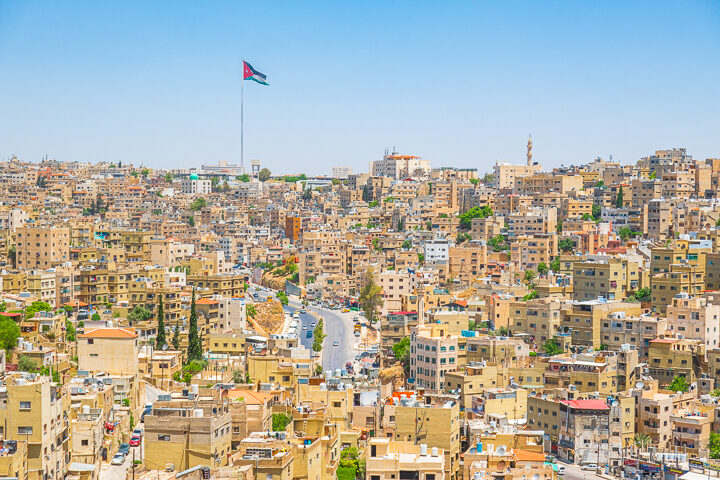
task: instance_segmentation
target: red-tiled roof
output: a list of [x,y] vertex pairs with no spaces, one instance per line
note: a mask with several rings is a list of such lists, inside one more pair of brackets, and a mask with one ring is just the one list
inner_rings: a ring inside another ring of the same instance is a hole
[[658,343],[671,344],[676,342],[677,340],[678,339],[669,338],[666,338],[662,339],[655,339],[650,341],[650,343]]
[[562,403],[576,409],[597,410],[608,410],[609,408],[605,401],[599,400],[587,399],[589,400],[571,400],[567,401],[563,400]]
[[79,338],[138,338],[134,328],[97,328],[79,336]]
[[219,304],[219,302],[215,300],[207,298],[202,298],[198,300],[197,299],[196,304],[203,305],[212,305]]

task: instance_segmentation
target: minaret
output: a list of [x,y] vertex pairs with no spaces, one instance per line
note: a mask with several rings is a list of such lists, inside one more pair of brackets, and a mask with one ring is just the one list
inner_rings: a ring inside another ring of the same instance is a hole
[[527,166],[532,166],[532,140],[530,134],[529,137],[527,145]]

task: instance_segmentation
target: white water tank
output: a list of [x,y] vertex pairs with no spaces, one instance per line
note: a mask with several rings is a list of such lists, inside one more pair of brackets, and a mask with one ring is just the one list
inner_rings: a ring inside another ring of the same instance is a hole
[[191,393],[195,395],[198,395],[199,393],[199,385],[197,384],[191,384]]
[[421,444],[420,447],[420,455],[423,456],[427,456],[427,445],[425,444]]
[[82,413],[85,414],[89,414],[90,412],[90,407],[87,405],[83,405],[82,408]]
[[203,409],[194,409],[194,417],[197,418],[202,418],[203,416]]
[[438,448],[436,447],[432,447],[432,451],[431,449],[432,455],[433,457],[437,457],[438,455]]
[[17,346],[18,348],[22,348],[23,347],[24,339],[23,337],[18,337],[17,342]]
[[112,320],[108,320],[107,323],[107,327],[109,328],[113,328],[114,326],[114,324]]

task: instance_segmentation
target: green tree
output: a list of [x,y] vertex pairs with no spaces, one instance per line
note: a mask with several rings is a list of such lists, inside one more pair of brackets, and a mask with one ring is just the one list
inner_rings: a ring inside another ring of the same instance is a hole
[[278,292],[277,292],[276,296],[279,300],[283,306],[287,306],[289,304],[289,300],[285,292],[280,291]]
[[179,324],[176,320],[176,324],[173,330],[172,344],[175,351],[179,351],[180,349],[180,333]]
[[623,241],[627,241],[629,238],[633,238],[641,235],[641,232],[635,231],[631,228],[627,226],[622,226],[618,231],[618,235]]
[[623,208],[624,195],[623,188],[624,187],[620,186],[617,193],[616,202],[616,208]]
[[493,210],[487,205],[480,207],[478,206],[470,208],[469,210],[460,215],[460,227],[466,229],[470,229],[471,227],[472,219],[477,218],[485,218],[493,215]]
[[76,341],[76,331],[71,320],[67,319],[65,322],[66,341],[72,342]]
[[634,292],[628,295],[626,300],[630,302],[651,302],[652,292],[650,287],[644,287],[646,288],[641,288]]
[[256,308],[254,304],[247,304],[246,307],[246,312],[247,316],[251,318],[255,318],[257,316],[257,312]]
[[601,219],[602,210],[602,206],[598,203],[594,203],[592,206],[592,218],[597,221]]
[[137,305],[128,313],[127,318],[131,325],[138,322],[144,322],[148,320],[152,317],[152,312],[148,309],[141,305]]
[[556,257],[551,261],[550,266],[550,267],[553,271],[554,272],[558,272],[560,269],[560,261],[559,257]]
[[409,240],[405,240],[402,244],[402,248],[404,249],[408,249],[412,248],[412,242]]
[[649,178],[650,179],[656,179],[657,177],[657,172],[654,170],[650,173]]
[[100,321],[101,319],[101,317],[99,313],[98,312],[94,312],[92,316],[91,315],[91,320],[94,321]]
[[16,268],[16,249],[15,245],[11,245],[8,250],[7,256],[13,267],[14,268]]
[[565,239],[561,239],[558,243],[558,248],[563,252],[572,252],[575,247],[575,241],[572,241],[574,240],[567,238],[563,238]]
[[322,349],[323,343],[326,336],[324,329],[324,324],[321,318],[317,323],[313,333],[314,337],[312,348],[314,352],[320,352]]
[[271,172],[268,168],[264,168],[260,170],[258,174],[258,178],[261,182],[265,182],[269,180],[271,176]]
[[600,180],[602,181],[598,181],[595,185],[596,188],[604,188],[605,184],[604,185],[604,181]]
[[244,371],[243,370],[238,368],[239,369],[234,369],[232,373],[233,379],[233,383],[244,383],[245,375]]
[[537,267],[537,271],[540,276],[543,276],[547,274],[549,270],[549,267],[544,262],[540,262]]
[[634,438],[634,442],[637,447],[641,450],[645,449],[646,448],[650,445],[651,441],[651,437],[647,434],[641,433],[636,433]]
[[527,301],[532,300],[538,298],[539,295],[537,291],[536,290],[532,290],[532,291],[524,296],[523,295],[522,301]]
[[157,348],[162,348],[167,342],[166,334],[165,330],[164,315],[163,296],[164,295],[160,294],[157,312],[157,323],[158,323],[156,339],[156,344]]
[[551,356],[556,355],[563,353],[563,350],[554,338],[552,338],[545,341],[542,348],[545,353]]
[[708,444],[709,450],[709,457],[712,459],[720,459],[720,433],[714,433],[710,432],[709,446]]
[[485,174],[482,180],[483,183],[493,183],[495,180],[495,175],[493,174],[487,173],[489,174]]
[[369,188],[367,185],[363,185],[362,192],[362,201],[367,202],[369,202],[372,198],[372,196]]
[[359,298],[360,307],[364,313],[367,320],[372,323],[378,320],[378,309],[383,306],[384,300],[381,294],[382,288],[375,282],[374,271],[371,267],[367,271],[366,283],[360,293]]
[[536,276],[536,272],[532,270],[526,270],[523,278],[526,284],[531,285],[533,284],[533,280],[534,280]]
[[191,227],[195,227],[196,224],[194,216],[190,216],[188,219],[188,225]]
[[393,345],[392,350],[396,360],[400,362],[405,370],[409,372],[410,346],[410,336],[405,336],[397,343]]
[[247,174],[243,174],[239,176],[235,179],[241,182],[246,183],[250,182],[250,176]]
[[468,233],[459,232],[456,237],[456,244],[459,245],[467,241],[471,241],[471,235]]
[[509,250],[510,247],[507,243],[507,238],[503,235],[497,235],[489,240],[488,243],[493,251],[497,252],[502,251]]
[[198,197],[192,201],[190,205],[190,209],[191,211],[196,212],[202,209],[207,206],[207,201],[202,197]]
[[28,372],[36,372],[38,369],[38,365],[36,361],[27,355],[20,355],[17,363],[19,371]]
[[172,173],[169,172],[165,174],[164,179],[166,183],[172,183],[174,177]]
[[684,376],[676,376],[673,380],[668,387],[668,390],[675,392],[686,392],[689,390],[690,386]]
[[203,358],[203,351],[198,332],[195,296],[195,291],[193,288],[189,321],[189,328],[188,345],[187,356],[188,362],[197,361],[201,361]]
[[293,420],[292,416],[288,414],[280,412],[282,413],[276,413],[272,414],[272,430],[275,432],[279,432],[284,431],[287,427]]
[[27,319],[34,318],[36,313],[40,311],[51,311],[52,309],[50,305],[46,302],[42,301],[33,301],[29,306],[25,308],[25,318]]

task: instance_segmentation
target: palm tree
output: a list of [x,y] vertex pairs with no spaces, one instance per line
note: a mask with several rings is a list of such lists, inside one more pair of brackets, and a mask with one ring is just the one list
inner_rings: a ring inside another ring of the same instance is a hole
[[635,445],[642,450],[647,448],[650,443],[651,439],[649,435],[641,433],[637,433],[634,438]]

